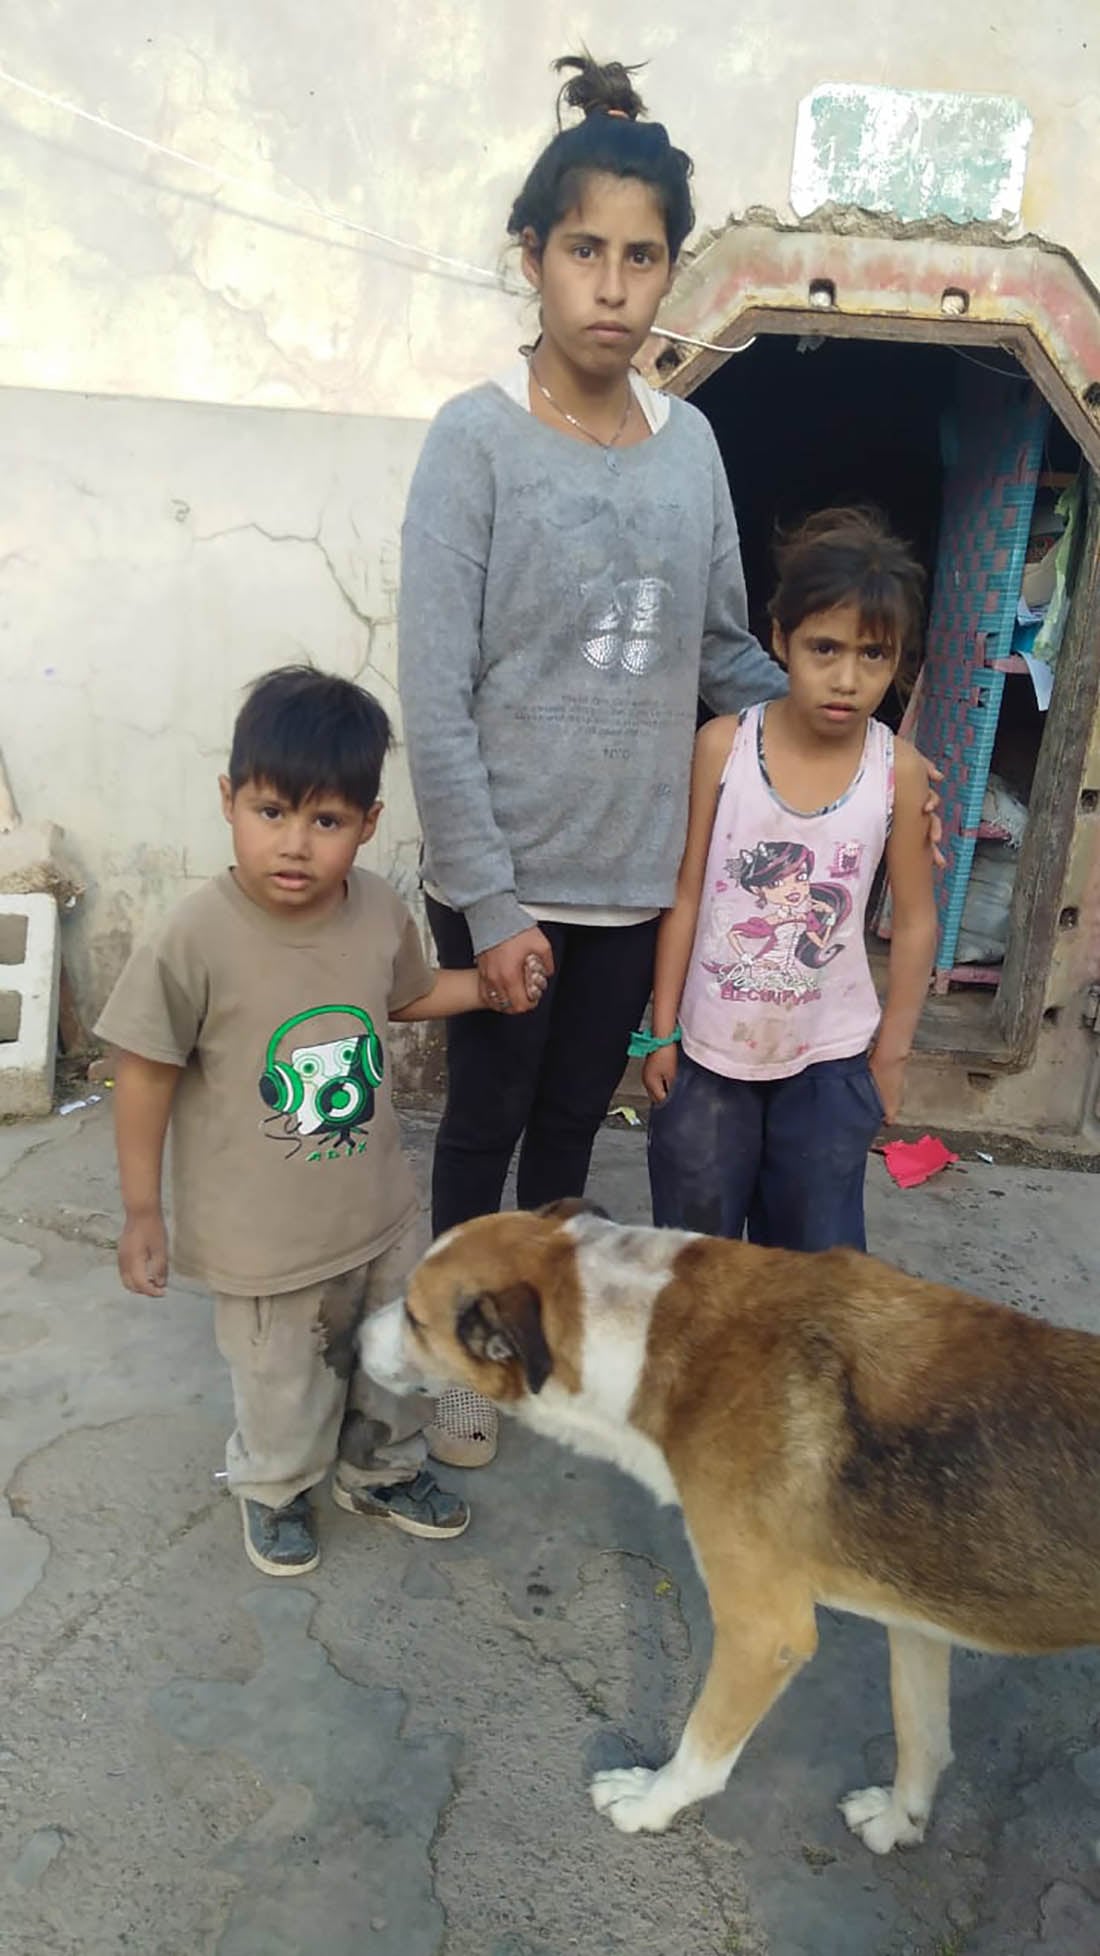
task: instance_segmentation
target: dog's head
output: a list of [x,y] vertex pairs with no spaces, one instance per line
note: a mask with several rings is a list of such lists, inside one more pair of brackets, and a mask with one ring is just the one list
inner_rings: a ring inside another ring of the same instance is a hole
[[510,1212],[466,1222],[437,1240],[410,1276],[405,1296],[372,1315],[361,1329],[360,1346],[363,1368],[390,1390],[439,1392],[447,1384],[467,1386],[505,1405],[540,1392],[553,1372],[576,1389],[580,1328],[580,1307],[575,1266],[576,1233],[580,1217],[606,1218],[605,1212],[586,1202],[574,1198],[535,1212]]

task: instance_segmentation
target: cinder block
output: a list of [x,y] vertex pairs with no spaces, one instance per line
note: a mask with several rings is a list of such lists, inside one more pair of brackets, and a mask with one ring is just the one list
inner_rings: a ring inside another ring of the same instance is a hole
[[59,915],[54,897],[42,894],[0,896],[0,1116],[35,1116],[50,1113],[52,1105],[57,1039],[60,951]]

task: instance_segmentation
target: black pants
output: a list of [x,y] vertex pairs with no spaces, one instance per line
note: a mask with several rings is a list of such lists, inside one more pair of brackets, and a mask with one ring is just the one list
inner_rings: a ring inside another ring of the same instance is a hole
[[[625,1066],[629,1036],[640,1021],[651,990],[657,919],[629,927],[597,927],[548,923],[541,926],[553,949],[555,972],[538,1009],[515,1017],[486,1011],[458,1016],[447,1022],[448,1087],[433,1163],[432,1220],[434,1234],[498,1208],[513,1152],[523,1136],[517,1174],[517,1200],[523,1209],[584,1192],[594,1139]],[[465,918],[428,897],[427,911],[441,966],[462,969],[475,961]]]

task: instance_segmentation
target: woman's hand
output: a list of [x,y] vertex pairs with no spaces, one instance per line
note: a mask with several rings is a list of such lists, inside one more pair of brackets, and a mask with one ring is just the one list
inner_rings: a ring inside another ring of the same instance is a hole
[[655,1105],[660,1105],[669,1097],[677,1071],[678,1051],[676,1044],[669,1044],[648,1054],[642,1068],[643,1083],[650,1100]]
[[927,772],[929,785],[922,811],[927,823],[927,833],[934,864],[940,870],[946,869],[947,865],[941,846],[943,830],[940,814],[941,798],[932,784],[941,782],[945,779],[942,772],[921,754],[921,759]]
[[481,953],[477,959],[483,999],[488,1009],[519,1014],[533,1009],[541,997],[541,991],[531,981],[535,965],[528,960],[537,960],[545,977],[553,974],[554,964],[552,947],[544,932],[536,925],[509,938]]

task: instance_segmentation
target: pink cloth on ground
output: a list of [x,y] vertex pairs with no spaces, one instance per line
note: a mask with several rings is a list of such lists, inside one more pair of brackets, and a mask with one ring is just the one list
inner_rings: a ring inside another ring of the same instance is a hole
[[958,1155],[948,1150],[944,1143],[936,1137],[925,1135],[919,1141],[911,1143],[902,1141],[888,1143],[883,1151],[888,1172],[900,1188],[908,1189],[919,1185],[959,1159]]

